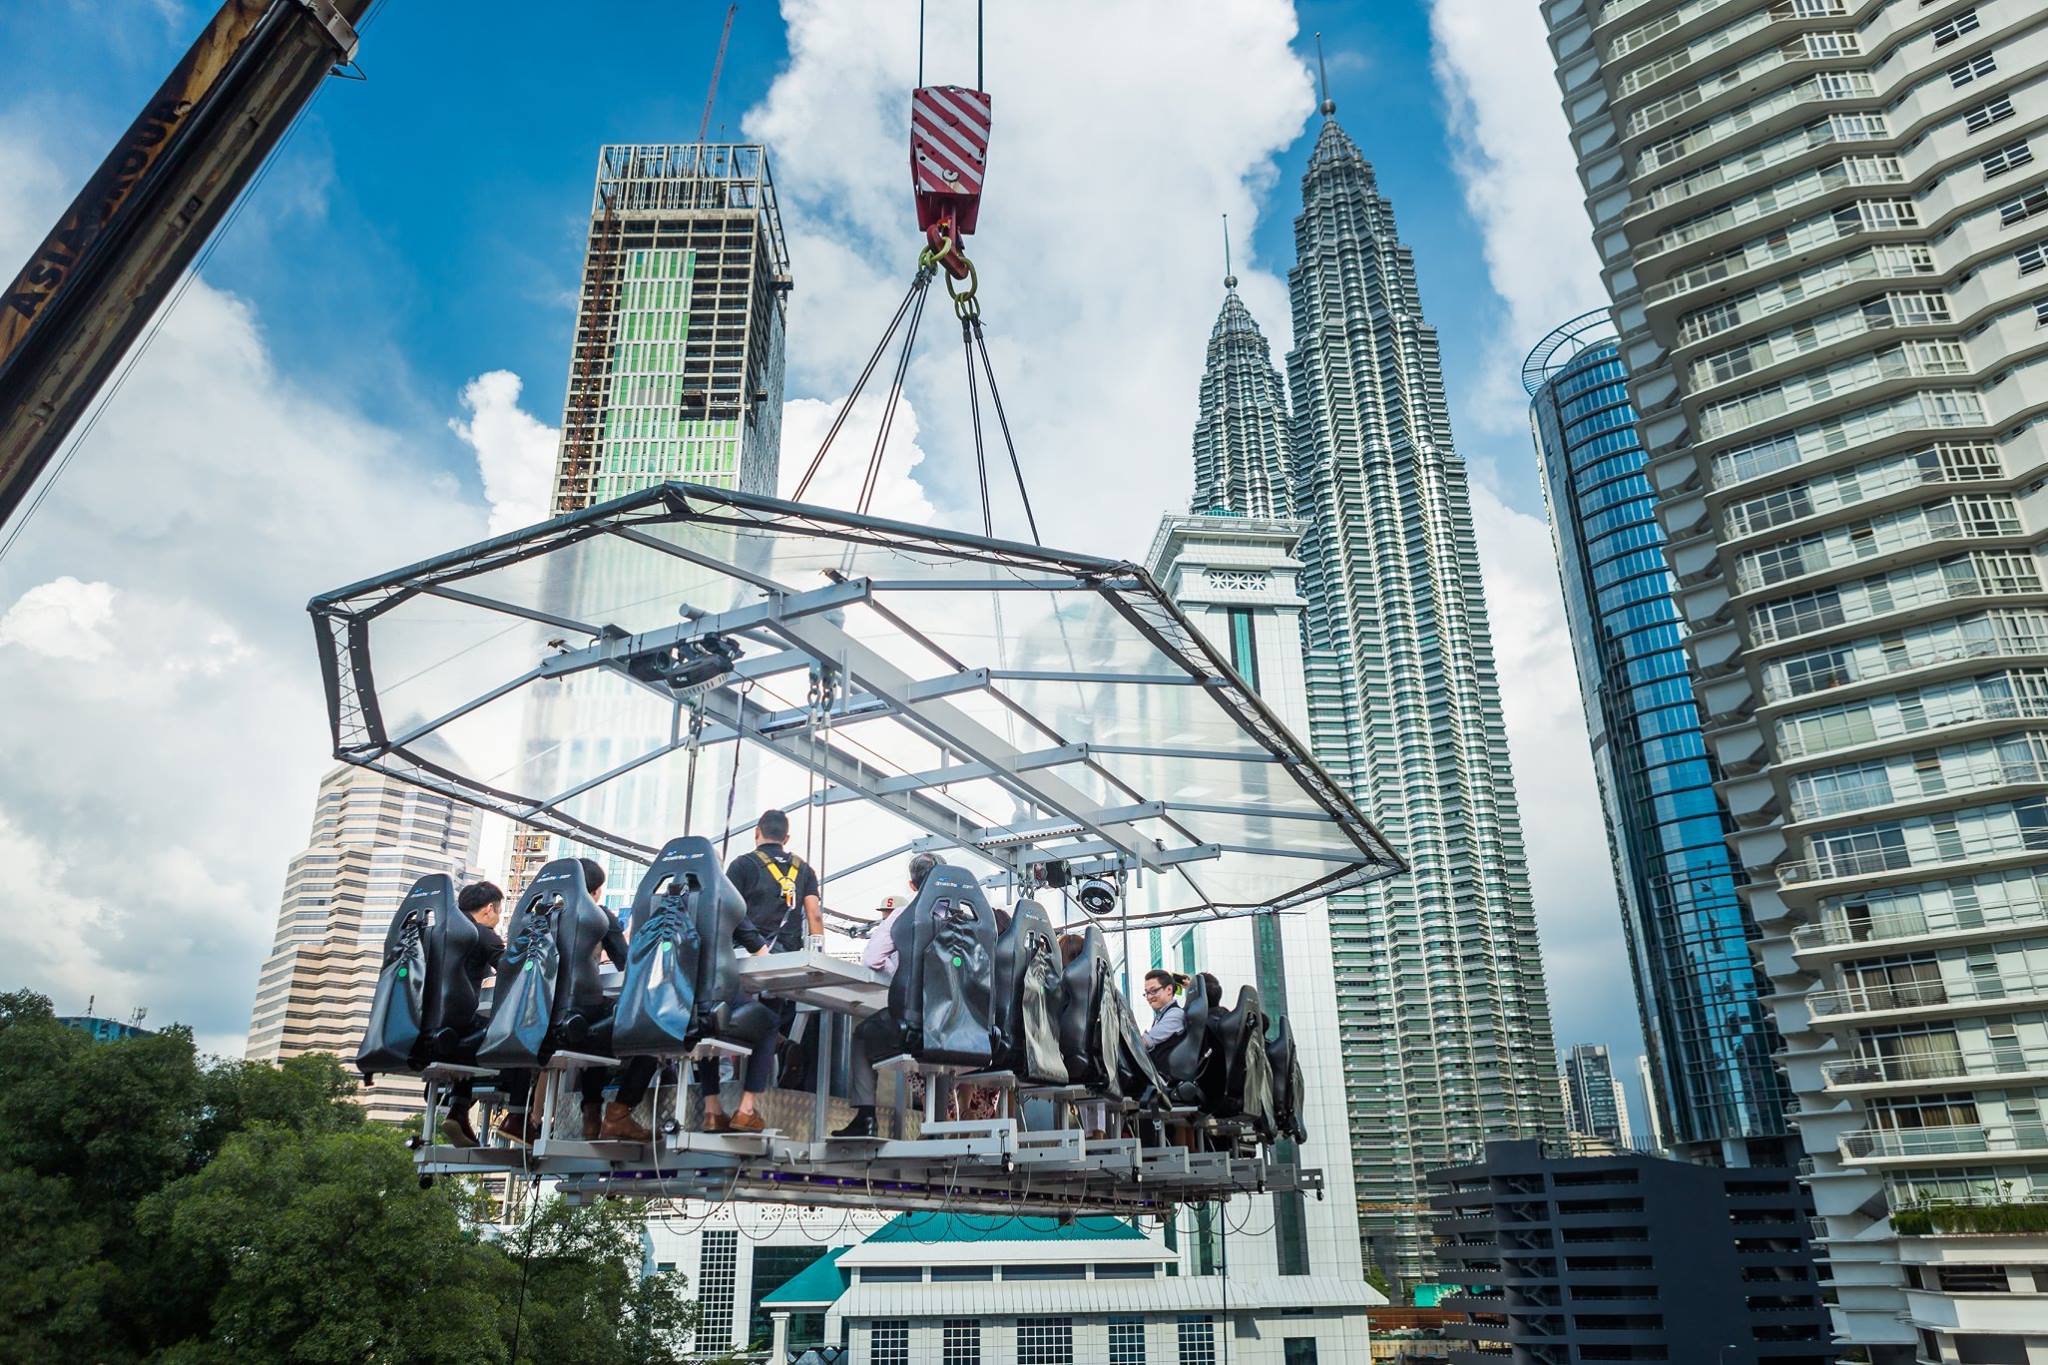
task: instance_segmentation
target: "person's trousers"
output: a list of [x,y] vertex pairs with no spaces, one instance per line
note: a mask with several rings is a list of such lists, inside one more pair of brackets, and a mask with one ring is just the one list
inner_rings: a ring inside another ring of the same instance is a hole
[[901,1030],[886,1011],[880,1011],[862,1020],[854,1027],[850,1049],[848,1096],[850,1103],[857,1107],[873,1107],[876,1102],[876,1084],[875,1061],[897,1055],[903,1050]]
[[[745,1064],[742,1088],[744,1092],[757,1094],[766,1091],[773,1083],[780,1042],[787,1032],[794,1017],[795,1007],[793,1002],[783,1001],[774,1005],[778,1021],[776,1027],[754,1047]],[[700,1092],[707,1096],[716,1096],[721,1088],[720,1063],[713,1058],[696,1063],[696,1082]],[[734,1001],[735,1006],[755,999],[750,996],[742,996]]]

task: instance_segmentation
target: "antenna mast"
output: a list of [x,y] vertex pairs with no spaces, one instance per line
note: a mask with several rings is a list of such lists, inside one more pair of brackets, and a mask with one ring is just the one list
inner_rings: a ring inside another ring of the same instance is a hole
[[1321,94],[1320,111],[1323,116],[1328,117],[1334,114],[1336,106],[1329,94],[1326,66],[1323,51],[1321,34],[1319,30],[1315,35],[1318,60],[1318,69]]
[[1226,289],[1234,289],[1238,283],[1231,266],[1230,243],[1228,228],[1228,216],[1226,212],[1222,216],[1224,251],[1226,268],[1225,283]]

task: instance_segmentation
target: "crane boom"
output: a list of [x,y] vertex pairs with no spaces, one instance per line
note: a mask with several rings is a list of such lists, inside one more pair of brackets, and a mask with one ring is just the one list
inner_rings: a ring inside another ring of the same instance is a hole
[[227,0],[0,298],[0,525],[13,515],[96,394],[335,63],[353,57],[357,24],[371,0]]
[[737,0],[728,7],[714,63],[697,139],[698,145],[702,146],[707,135],[723,64],[726,54],[733,21],[738,7]]

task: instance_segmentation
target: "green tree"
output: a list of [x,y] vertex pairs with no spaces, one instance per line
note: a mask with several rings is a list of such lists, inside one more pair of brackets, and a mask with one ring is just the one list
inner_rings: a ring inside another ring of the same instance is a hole
[[660,1365],[677,1361],[695,1314],[675,1273],[641,1276],[636,1208],[617,1202],[577,1208],[549,1201],[505,1235],[481,1222],[488,1204],[466,1180],[423,1189],[397,1129],[364,1121],[349,1077],[333,1057],[307,1056],[276,1066],[198,1058],[188,1030],[102,1043],[56,1022],[47,998],[23,992],[0,994],[0,1360],[84,1360],[108,1365],[303,1362],[486,1363],[517,1362],[574,1361],[581,1365]]
[[697,1324],[697,1305],[685,1298],[683,1277],[672,1270],[639,1275],[643,1207],[637,1202],[608,1200],[580,1207],[553,1200],[541,1202],[502,1242],[510,1261],[500,1295],[514,1306],[507,1336],[516,1341],[515,1365],[571,1360],[596,1365],[666,1365],[683,1360],[683,1342]]
[[502,1359],[497,1327],[500,1305],[491,1287],[503,1274],[504,1255],[464,1229],[458,1192],[452,1188],[423,1191],[403,1142],[392,1129],[358,1127],[300,1133],[269,1123],[230,1136],[207,1168],[144,1200],[137,1221],[164,1257],[208,1293],[210,1321],[201,1335],[166,1354],[171,1362],[417,1362],[438,1365]]

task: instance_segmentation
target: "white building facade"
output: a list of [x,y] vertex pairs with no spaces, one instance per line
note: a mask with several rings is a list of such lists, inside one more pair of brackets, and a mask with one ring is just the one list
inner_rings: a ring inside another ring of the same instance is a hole
[[1693,668],[1755,922],[1816,1207],[1825,1225],[1838,1338],[1875,1361],[2048,1361],[2048,700],[2048,443],[2048,178],[2032,144],[2048,149],[2048,8],[2033,0],[1544,0],[1551,45],[1688,632]]

